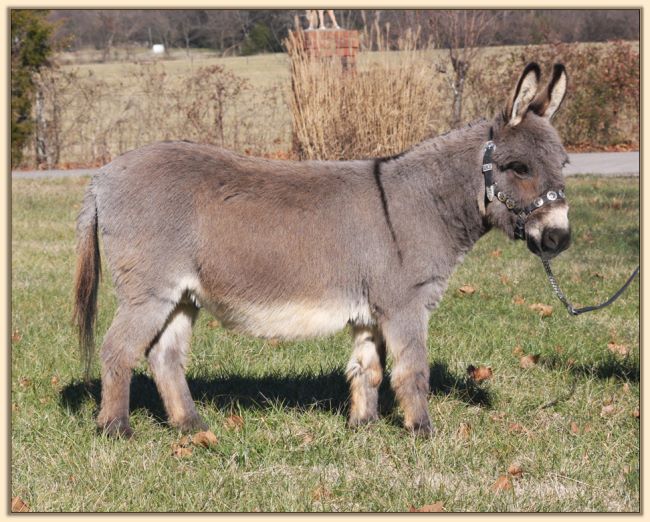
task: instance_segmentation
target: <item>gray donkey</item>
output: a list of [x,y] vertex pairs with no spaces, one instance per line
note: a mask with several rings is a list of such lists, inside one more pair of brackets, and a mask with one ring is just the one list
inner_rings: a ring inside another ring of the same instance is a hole
[[101,347],[102,393],[97,425],[111,435],[130,436],[129,413],[130,380],[134,366],[145,355],[172,425],[186,431],[208,428],[195,409],[185,376],[192,326],[202,306],[229,328],[264,338],[297,339],[328,335],[350,324],[355,346],[345,372],[351,388],[350,427],[378,419],[378,392],[388,352],[392,360],[391,384],[403,413],[405,428],[423,436],[433,432],[427,405],[429,386],[427,335],[429,316],[445,292],[449,277],[473,244],[493,226],[512,238],[523,238],[533,253],[550,258],[569,246],[570,233],[562,172],[567,155],[550,121],[564,98],[567,82],[564,66],[555,64],[549,84],[539,89],[540,67],[530,63],[524,70],[505,109],[491,121],[485,120],[424,142],[394,157],[353,161],[276,161],[242,156],[217,147],[186,142],[160,142],[124,154],[101,169],[90,181],[77,222],[78,256],[75,289],[75,318],[88,373],[92,350],[100,263],[98,232],[102,233],[105,253],[118,298],[118,309]]

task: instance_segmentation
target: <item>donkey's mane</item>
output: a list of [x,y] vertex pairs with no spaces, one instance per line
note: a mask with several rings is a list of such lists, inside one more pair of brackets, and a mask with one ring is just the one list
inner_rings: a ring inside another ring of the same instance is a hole
[[375,170],[378,164],[385,163],[402,158],[410,152],[424,144],[429,144],[441,138],[454,138],[458,134],[479,124],[489,121],[485,117],[480,117],[474,119],[462,126],[445,132],[441,134],[427,136],[424,140],[417,144],[396,154],[374,158],[373,159],[375,163]]

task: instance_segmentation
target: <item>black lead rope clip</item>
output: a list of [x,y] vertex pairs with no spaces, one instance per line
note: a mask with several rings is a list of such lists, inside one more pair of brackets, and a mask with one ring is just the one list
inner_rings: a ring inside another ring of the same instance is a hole
[[551,285],[557,297],[566,307],[570,315],[576,316],[586,312],[597,310],[610,305],[622,294],[639,272],[640,267],[639,265],[625,283],[614,295],[604,302],[597,305],[584,307],[577,309],[570,303],[560,288],[551,270],[550,261],[547,259],[542,258],[542,262]]

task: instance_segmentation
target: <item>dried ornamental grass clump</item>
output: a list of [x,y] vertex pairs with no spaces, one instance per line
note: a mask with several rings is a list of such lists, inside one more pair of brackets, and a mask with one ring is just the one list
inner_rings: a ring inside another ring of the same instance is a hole
[[384,156],[402,152],[432,134],[434,120],[438,117],[442,105],[432,88],[432,80],[435,76],[433,62],[417,49],[418,31],[408,31],[399,43],[399,50],[395,52],[368,53],[359,57],[355,70],[345,70],[339,60],[317,59],[310,56],[304,49],[300,33],[290,33],[285,43],[291,62],[292,91],[290,101],[295,151],[301,159],[355,159]]

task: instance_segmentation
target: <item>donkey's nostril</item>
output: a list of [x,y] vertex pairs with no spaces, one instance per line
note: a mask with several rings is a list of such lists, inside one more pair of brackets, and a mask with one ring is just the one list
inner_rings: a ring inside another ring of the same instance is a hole
[[542,249],[544,252],[556,254],[566,249],[570,242],[570,233],[568,230],[557,228],[547,228],[542,235]]

